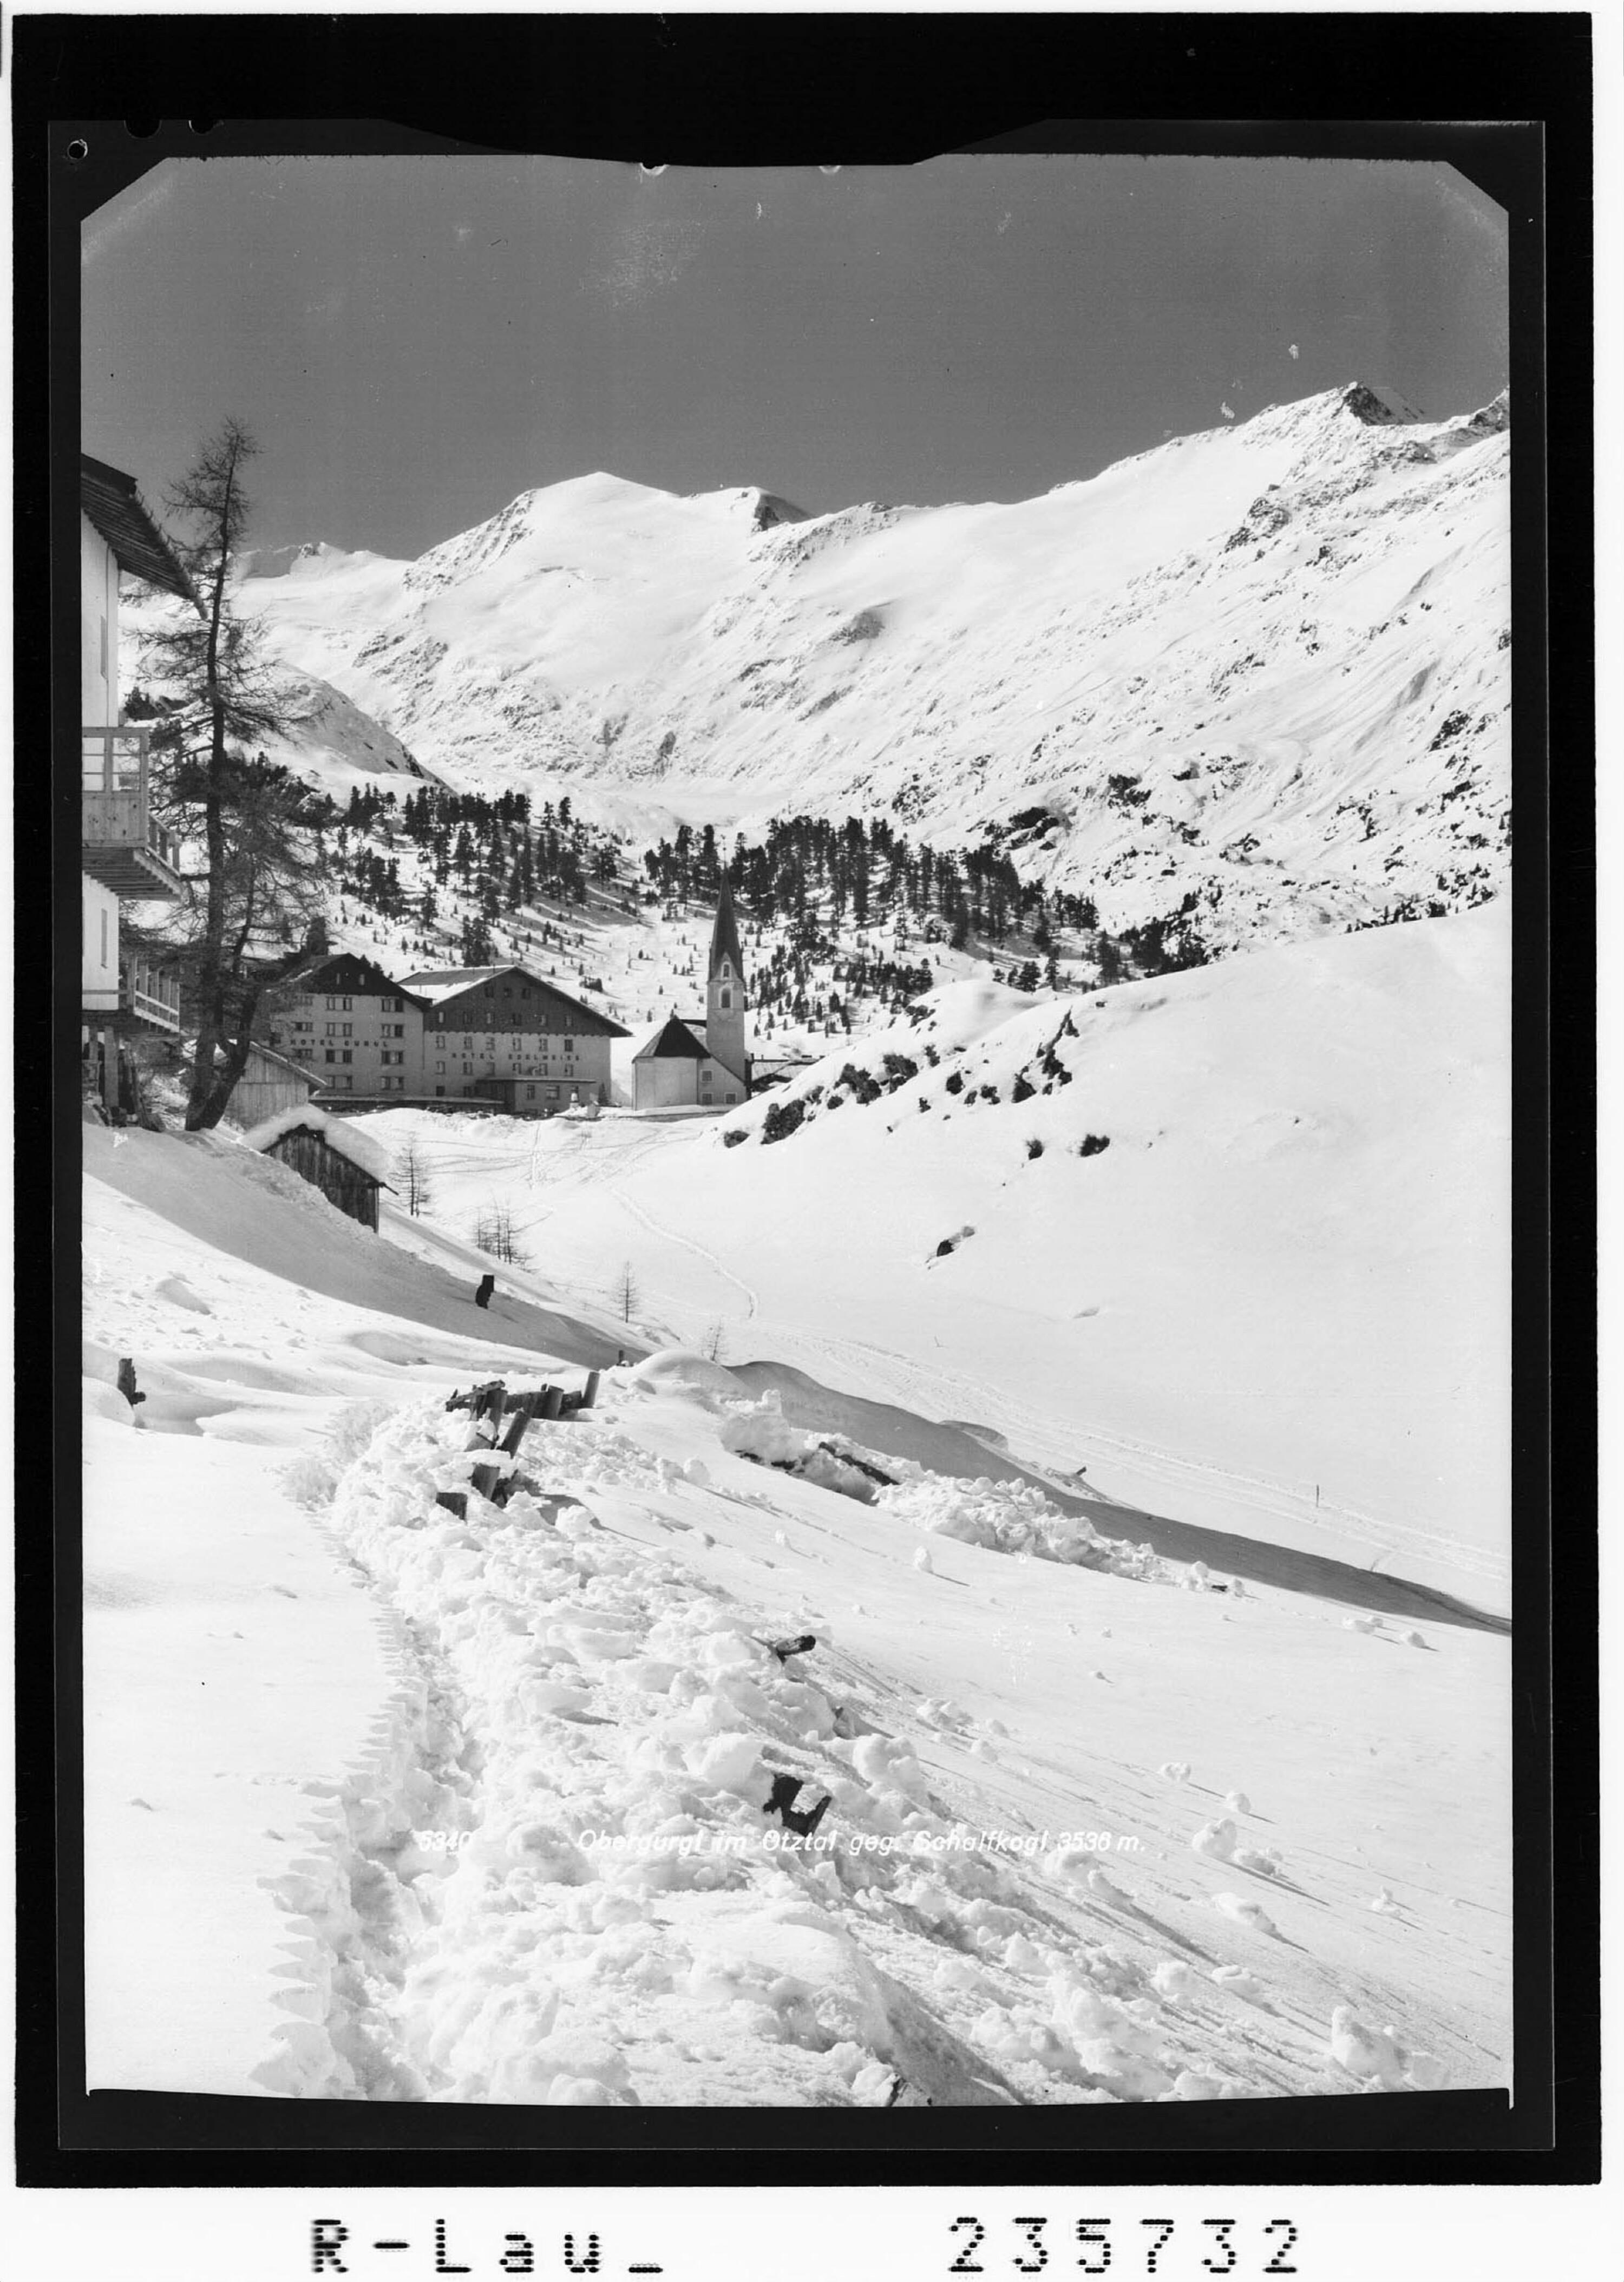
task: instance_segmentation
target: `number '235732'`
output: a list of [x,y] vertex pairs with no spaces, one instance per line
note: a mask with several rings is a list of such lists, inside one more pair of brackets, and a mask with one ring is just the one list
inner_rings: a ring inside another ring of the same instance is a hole
[[[1045,2216],[1014,2219],[1021,2238],[1008,2262],[1016,2274],[1037,2275],[1055,2262],[1061,2269],[1099,2276],[1112,2270],[1115,2250],[1123,2252],[1120,2271],[1172,2277],[1173,2263],[1162,2263],[1178,2231],[1174,2219],[1141,2218],[1137,2237],[1125,2237],[1119,2224],[1115,2243],[1109,2220],[1086,2217],[1075,2221],[1075,2255],[1057,2245],[1053,2254],[1045,2236],[1053,2223]],[[1215,2216],[1200,2220],[1201,2271],[1219,2276],[1292,2276],[1300,2270],[1289,2259],[1298,2239],[1296,2225],[1283,2217],[1266,2222],[1248,2259],[1236,2238],[1238,2220]],[[978,2275],[991,2270],[976,2255],[988,2248],[988,2228],[975,2216],[961,2216],[951,2222],[951,2232],[959,2239],[958,2254],[946,2270],[952,2275]]]

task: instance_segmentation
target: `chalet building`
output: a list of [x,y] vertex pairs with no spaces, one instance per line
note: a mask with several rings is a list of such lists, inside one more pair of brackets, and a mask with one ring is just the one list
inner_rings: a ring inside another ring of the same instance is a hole
[[371,1099],[418,1092],[425,1002],[369,959],[356,953],[327,955],[286,978],[276,990],[266,1043],[308,1074],[325,1098],[354,1095]]
[[622,1026],[569,996],[521,964],[422,970],[407,976],[399,987],[424,1008],[416,1091],[425,1098],[496,1099],[516,1114],[546,1115],[578,1104],[609,1103],[611,1041],[629,1035]]
[[698,1025],[673,1013],[664,1027],[633,1059],[634,1106],[640,1112],[688,1106],[723,1108],[746,1099],[751,1090],[751,1064],[746,1044],[747,987],[730,888],[724,874],[708,959],[706,1019]]
[[120,905],[174,901],[182,890],[175,849],[150,807],[148,727],[121,723],[118,671],[120,592],[125,576],[193,601],[187,578],[128,474],[82,454],[80,476],[82,887],[82,1052],[86,1094],[103,1109],[133,1114],[138,1106],[137,1068],[153,1052],[179,1038],[179,983],[159,962],[120,943]]

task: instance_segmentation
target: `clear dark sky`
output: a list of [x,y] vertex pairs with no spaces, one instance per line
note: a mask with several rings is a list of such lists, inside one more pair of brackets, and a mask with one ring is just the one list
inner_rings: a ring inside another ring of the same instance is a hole
[[519,492],[599,469],[681,493],[757,484],[817,513],[864,499],[921,504],[1030,496],[1162,440],[1355,378],[1389,384],[1434,417],[1473,410],[1507,383],[1505,235],[1501,211],[1449,167],[1361,160],[952,157],[914,168],[658,173],[580,160],[442,158],[168,161],[92,218],[83,237],[83,446],[136,476],[153,506],[209,429],[233,412],[258,434],[256,540],[269,547],[312,539],[408,556],[490,516]]

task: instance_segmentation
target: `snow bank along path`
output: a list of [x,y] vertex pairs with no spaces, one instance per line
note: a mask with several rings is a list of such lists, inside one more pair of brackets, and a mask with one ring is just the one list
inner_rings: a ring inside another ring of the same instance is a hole
[[[335,2056],[295,2087],[314,2096],[350,2090],[358,2052],[375,2056],[358,2089],[375,2096],[576,2104],[885,2104],[898,2095],[952,2104],[1212,2097],[1495,2080],[1496,2060],[1469,2023],[1493,1980],[1420,1998],[1411,1976],[1448,1978],[1460,1924],[1450,1892],[1407,1889],[1390,1928],[1372,1914],[1366,1769],[1316,1727],[1314,1761],[1255,1809],[1234,1787],[1239,1770],[1275,1759],[1277,1743],[1235,1747],[1245,1729],[1298,1719],[1272,1696],[1313,1667],[1325,1704],[1365,1656],[1356,1687],[1437,1710],[1429,1665],[1410,1640],[1284,1616],[1076,1527],[1082,1564],[1035,1559],[1030,1493],[947,1481],[920,1471],[872,1506],[741,1455],[815,1446],[698,1358],[666,1354],[610,1381],[603,1411],[529,1431],[519,1464],[536,1486],[499,1510],[471,1495],[466,1520],[435,1504],[435,1492],[469,1484],[468,1416],[419,1403],[385,1420],[337,1486],[332,1525],[394,1599],[478,1751],[349,1805],[353,1856],[374,1899],[362,1979],[375,2002],[331,2023]],[[832,1801],[813,1843],[794,1848],[764,1807],[777,1774]],[[1350,2073],[1329,2041],[1335,2007],[1389,2038],[1386,2064]],[[1422,1811],[1385,1738],[1382,1788],[1400,1824]],[[1173,1732],[1203,1738],[1203,1765],[1157,1758]],[[782,1662],[765,1642],[806,1630],[818,1649]],[[1215,1805],[1229,1800],[1216,1845],[1196,1843]],[[933,1696],[917,1674],[948,1672],[961,1693]],[[1449,1654],[1497,1651],[1462,1634]]]

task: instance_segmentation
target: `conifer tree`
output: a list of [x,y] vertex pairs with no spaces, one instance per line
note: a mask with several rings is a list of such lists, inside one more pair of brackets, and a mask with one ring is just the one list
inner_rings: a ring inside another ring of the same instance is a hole
[[165,620],[144,644],[150,670],[182,692],[182,702],[154,742],[155,803],[202,847],[204,869],[186,876],[186,895],[178,915],[183,982],[197,1022],[185,1119],[188,1131],[216,1125],[246,1064],[262,991],[294,961],[321,902],[321,867],[307,788],[251,746],[288,734],[301,720],[291,689],[264,661],[259,623],[238,609],[233,586],[253,513],[243,475],[257,447],[241,422],[228,418],[166,494],[166,507],[190,528],[174,547],[191,585],[197,608]]

